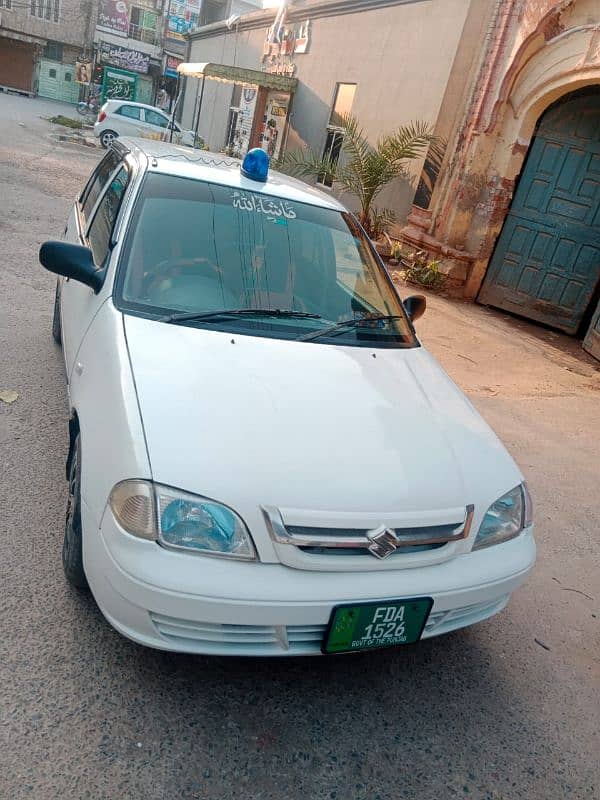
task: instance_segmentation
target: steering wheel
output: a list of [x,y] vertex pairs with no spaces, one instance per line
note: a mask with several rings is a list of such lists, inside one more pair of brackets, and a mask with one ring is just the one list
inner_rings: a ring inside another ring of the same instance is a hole
[[160,282],[175,278],[189,271],[197,272],[201,270],[203,274],[213,275],[215,280],[220,279],[221,273],[221,269],[204,257],[199,257],[185,258],[184,257],[173,259],[165,259],[155,265],[149,273],[144,276],[141,287],[143,296],[144,294],[150,300],[149,296]]

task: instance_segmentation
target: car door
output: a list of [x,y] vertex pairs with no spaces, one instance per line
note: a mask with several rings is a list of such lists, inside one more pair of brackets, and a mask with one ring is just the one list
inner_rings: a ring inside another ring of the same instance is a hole
[[[104,265],[109,254],[109,246],[104,243],[106,236],[106,229],[110,227],[108,241],[110,237],[124,188],[115,211],[115,188],[122,183],[123,169],[128,174],[128,169],[117,153],[111,150],[102,160],[92,175],[71,213],[65,234],[66,241],[92,248],[96,265],[100,268]],[[67,377],[69,381],[83,336],[103,300],[89,287],[77,281],[67,278],[61,280],[60,289],[61,324],[63,348]]]
[[[150,131],[152,131],[152,138],[160,138],[168,141],[170,133],[170,119],[165,115],[158,111],[150,109],[144,109],[145,121]],[[173,142],[179,142],[181,135],[174,131],[173,134]]]
[[138,137],[143,135],[144,127],[142,116],[142,110],[139,106],[123,103],[119,107],[115,112],[116,119],[117,133],[122,136],[131,136]]

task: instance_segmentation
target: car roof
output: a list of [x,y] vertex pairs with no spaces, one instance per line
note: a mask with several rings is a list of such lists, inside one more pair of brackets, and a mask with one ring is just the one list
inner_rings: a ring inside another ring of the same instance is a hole
[[241,160],[221,154],[177,145],[155,140],[124,137],[119,137],[112,146],[116,149],[127,150],[143,168],[149,171],[229,186],[233,188],[261,193],[338,211],[348,210],[333,197],[299,180],[271,169],[266,184],[243,177],[240,170]]
[[136,107],[157,111],[164,115],[169,116],[163,110],[155,106],[143,103],[131,101],[124,99],[120,99],[112,98],[106,101],[108,103],[123,105],[124,104]]

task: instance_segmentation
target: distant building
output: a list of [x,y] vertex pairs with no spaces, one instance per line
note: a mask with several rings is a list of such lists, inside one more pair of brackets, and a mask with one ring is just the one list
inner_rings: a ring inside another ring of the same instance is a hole
[[189,35],[198,28],[215,22],[226,21],[262,7],[260,0],[180,0],[164,0],[165,18],[166,19],[164,41],[163,79],[162,84],[172,99],[175,95],[177,83],[177,65],[185,59],[189,42]]
[[[237,17],[262,5],[259,0],[0,0],[0,87],[74,103],[87,94],[88,87],[78,82],[78,77],[90,78],[102,95],[118,92],[138,101],[148,103],[172,101],[175,90],[177,65],[185,58],[189,34],[203,24]],[[88,63],[88,68],[78,72],[75,65],[79,63]]]
[[9,0],[0,0],[0,87],[32,94],[42,89],[42,93],[75,103],[79,98],[80,87],[76,82],[75,64],[78,57],[91,56],[91,46],[98,8],[97,0]]
[[102,99],[109,97],[128,99],[150,104],[155,102],[166,66],[164,49],[175,12],[181,10],[182,28],[181,38],[198,24],[200,0],[186,0],[182,3],[166,0],[164,7],[161,0],[123,0],[118,4],[113,0],[99,0],[99,9],[94,34],[94,83],[101,87]]
[[249,146],[260,146],[275,154],[308,146],[320,154],[337,160],[344,133],[340,113],[353,112],[373,143],[379,136],[415,119],[428,121],[446,147],[411,164],[412,180],[398,180],[377,199],[397,213],[395,234],[439,262],[451,285],[466,296],[586,338],[587,348],[600,357],[600,9],[599,0],[306,0],[242,16],[235,24],[212,23],[191,34],[189,61],[211,63],[220,81],[206,80],[201,103],[202,80],[187,81],[183,118],[185,127],[199,126],[199,132],[212,149],[243,153]]
[[216,22],[229,20],[233,17],[238,16],[252,12],[262,8],[262,2],[259,0],[203,0],[200,25],[204,26]]

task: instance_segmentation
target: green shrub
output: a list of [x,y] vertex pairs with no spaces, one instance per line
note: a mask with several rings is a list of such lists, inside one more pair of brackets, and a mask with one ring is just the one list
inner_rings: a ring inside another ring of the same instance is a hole
[[402,266],[405,279],[409,282],[417,284],[430,289],[438,289],[443,287],[446,281],[446,275],[440,271],[440,261],[435,259],[429,260],[427,252],[419,250],[400,256],[400,262]]

